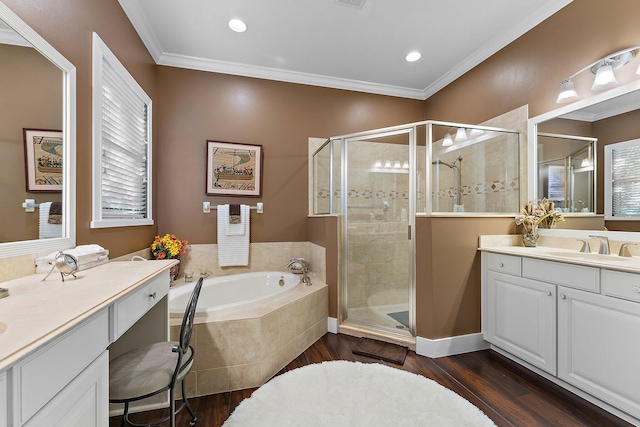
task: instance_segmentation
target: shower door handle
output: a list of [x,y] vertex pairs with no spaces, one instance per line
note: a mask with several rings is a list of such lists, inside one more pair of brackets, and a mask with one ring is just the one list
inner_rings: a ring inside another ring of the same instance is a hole
[[411,240],[412,236],[411,235],[411,225],[408,225],[408,240]]

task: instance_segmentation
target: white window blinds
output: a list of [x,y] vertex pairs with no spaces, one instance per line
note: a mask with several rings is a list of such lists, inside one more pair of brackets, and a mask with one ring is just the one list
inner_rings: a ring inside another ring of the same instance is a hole
[[94,203],[92,227],[97,228],[154,224],[151,217],[150,165],[151,143],[151,100],[94,32],[94,85],[93,89],[94,105]]
[[607,206],[605,206],[607,219],[637,219],[640,215],[640,139],[605,146],[605,195]]

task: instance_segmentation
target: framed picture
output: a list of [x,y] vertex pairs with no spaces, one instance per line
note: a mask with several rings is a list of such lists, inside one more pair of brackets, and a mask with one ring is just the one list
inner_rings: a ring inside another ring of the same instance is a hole
[[61,192],[63,184],[63,136],[61,131],[55,130],[33,129],[23,129],[23,133],[25,157],[26,192]]
[[206,195],[244,196],[257,197],[261,195],[263,150],[261,145],[242,144],[207,140],[207,162]]

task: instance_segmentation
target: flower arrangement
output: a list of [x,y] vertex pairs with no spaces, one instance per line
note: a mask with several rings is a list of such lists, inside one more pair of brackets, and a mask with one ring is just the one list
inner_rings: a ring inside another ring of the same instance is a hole
[[188,241],[178,239],[174,234],[166,234],[163,236],[156,236],[150,247],[152,255],[157,259],[172,259],[184,255]]
[[555,210],[554,203],[543,197],[538,204],[531,202],[527,203],[520,211],[519,215],[516,215],[515,219],[516,225],[523,225],[523,230],[524,234],[535,233],[538,228],[554,228],[558,222],[566,221],[565,220],[560,210]]

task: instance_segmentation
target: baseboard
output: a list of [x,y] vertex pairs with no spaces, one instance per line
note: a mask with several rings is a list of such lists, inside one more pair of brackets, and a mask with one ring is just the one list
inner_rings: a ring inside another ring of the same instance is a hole
[[329,317],[327,319],[327,326],[328,332],[335,334],[339,333],[338,332],[338,322],[337,318]]
[[482,333],[471,334],[444,338],[434,340],[417,336],[416,339],[416,354],[423,356],[433,358],[448,356],[482,350],[489,349],[489,343],[484,341]]

